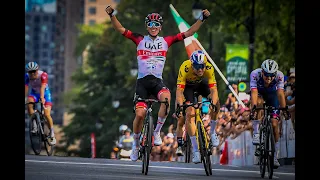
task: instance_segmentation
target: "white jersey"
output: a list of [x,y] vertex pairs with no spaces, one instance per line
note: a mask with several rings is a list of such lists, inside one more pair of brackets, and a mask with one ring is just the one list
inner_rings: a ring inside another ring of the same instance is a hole
[[133,33],[129,30],[126,30],[123,34],[125,37],[131,39],[137,46],[137,50],[138,72],[138,79],[142,78],[148,75],[153,75],[158,78],[162,79],[162,74],[166,59],[166,54],[170,46],[176,42],[183,40],[185,38],[184,33],[179,33],[176,35],[163,37],[157,36],[155,40],[153,40],[148,36],[143,36],[137,33]]

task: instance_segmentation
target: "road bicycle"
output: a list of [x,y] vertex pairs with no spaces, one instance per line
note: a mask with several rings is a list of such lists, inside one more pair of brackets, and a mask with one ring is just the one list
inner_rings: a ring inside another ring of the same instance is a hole
[[268,178],[272,180],[273,174],[274,164],[275,144],[273,129],[271,120],[273,111],[278,110],[287,110],[287,107],[283,108],[276,108],[271,106],[267,106],[266,103],[263,103],[263,107],[257,107],[256,110],[263,110],[264,112],[264,116],[262,121],[260,122],[259,127],[259,142],[260,142],[258,150],[259,152],[259,158],[260,174],[263,179],[265,175],[266,166],[267,166],[268,174]]
[[142,132],[140,136],[140,143],[141,145],[139,149],[139,159],[142,160],[142,172],[146,175],[148,174],[148,170],[150,157],[151,151],[154,144],[154,138],[153,134],[154,130],[153,120],[152,113],[152,107],[153,103],[164,103],[166,106],[166,114],[165,112],[166,116],[168,112],[167,112],[169,105],[168,100],[166,97],[165,101],[161,101],[153,99],[144,99],[137,97],[134,103],[139,102],[145,102],[147,105],[147,113],[145,118],[143,127]]
[[[42,141],[48,156],[51,156],[53,153],[55,145],[50,145],[49,141],[50,135],[50,133],[49,122],[45,119],[44,114],[44,106],[41,100],[37,103],[33,102],[26,103],[26,105],[31,104],[32,104],[34,109],[34,113],[31,116],[29,122],[29,131],[31,146],[35,154],[38,155],[41,153],[42,147]],[[40,108],[38,110],[37,105],[40,104]],[[33,129],[34,130],[36,131],[34,133]],[[33,126],[35,125],[36,127]]]
[[[195,112],[196,122],[195,120],[196,126],[196,136],[198,144],[198,149],[200,150],[201,158],[201,162],[203,163],[205,171],[207,176],[212,175],[212,168],[210,156],[211,155],[211,151],[209,145],[209,139],[202,120],[201,117],[202,117],[201,113],[200,106],[203,103],[210,102],[210,106],[214,106],[211,102],[211,100],[209,100],[201,102],[198,101],[198,96],[196,92],[195,93],[195,103],[185,104],[181,106],[177,104],[176,116],[179,117],[182,110],[185,115],[184,110],[191,106],[195,108]],[[190,141],[189,144],[191,144]]]

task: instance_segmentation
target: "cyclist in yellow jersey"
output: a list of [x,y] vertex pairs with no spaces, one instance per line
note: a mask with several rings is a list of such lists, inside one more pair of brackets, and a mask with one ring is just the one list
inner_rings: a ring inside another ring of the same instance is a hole
[[[212,110],[211,119],[216,116],[219,109],[218,96],[218,92],[214,73],[214,69],[212,65],[208,62],[206,57],[202,50],[197,50],[192,53],[189,60],[184,61],[180,67],[177,81],[176,100],[176,104],[183,105],[183,103],[193,103],[194,99],[194,92],[197,91],[199,96],[200,95],[203,97],[210,98],[214,106]],[[196,163],[200,163],[201,161],[195,134],[196,129],[195,122],[195,118],[190,116],[195,114],[195,109],[192,107],[188,107],[186,110],[186,124],[187,132],[190,137],[193,149],[193,155],[192,162]],[[183,145],[182,138],[183,133],[182,128],[184,124],[184,119],[181,114],[178,119],[178,123],[176,132],[177,134],[178,147],[176,153],[178,155],[183,155],[182,153],[181,146]],[[215,129],[212,125],[214,123],[211,123],[211,132]],[[211,146],[214,144],[218,145],[217,143],[211,142]]]

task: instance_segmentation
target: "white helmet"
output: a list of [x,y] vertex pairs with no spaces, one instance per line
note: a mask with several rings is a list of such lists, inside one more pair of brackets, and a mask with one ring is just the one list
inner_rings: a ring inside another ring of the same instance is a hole
[[261,66],[262,70],[267,73],[276,73],[278,69],[278,65],[275,61],[271,59],[268,59],[264,61]]
[[119,132],[121,133],[121,132],[126,130],[127,128],[128,130],[128,126],[123,124],[123,126],[122,124],[119,128]]
[[37,70],[39,69],[39,65],[35,62],[31,62],[27,63],[25,67],[26,69],[26,71],[30,71]]

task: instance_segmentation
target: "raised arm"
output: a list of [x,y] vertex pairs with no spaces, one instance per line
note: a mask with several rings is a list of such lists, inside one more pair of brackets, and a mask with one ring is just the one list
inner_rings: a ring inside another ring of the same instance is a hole
[[184,34],[186,38],[193,35],[194,33],[198,31],[200,27],[206,19],[210,16],[210,12],[206,9],[202,11],[202,14],[196,22],[185,32],[184,33]]
[[109,5],[108,5],[105,10],[110,17],[113,28],[122,34],[124,33],[126,29],[124,28],[118,20],[115,15],[115,10]]

